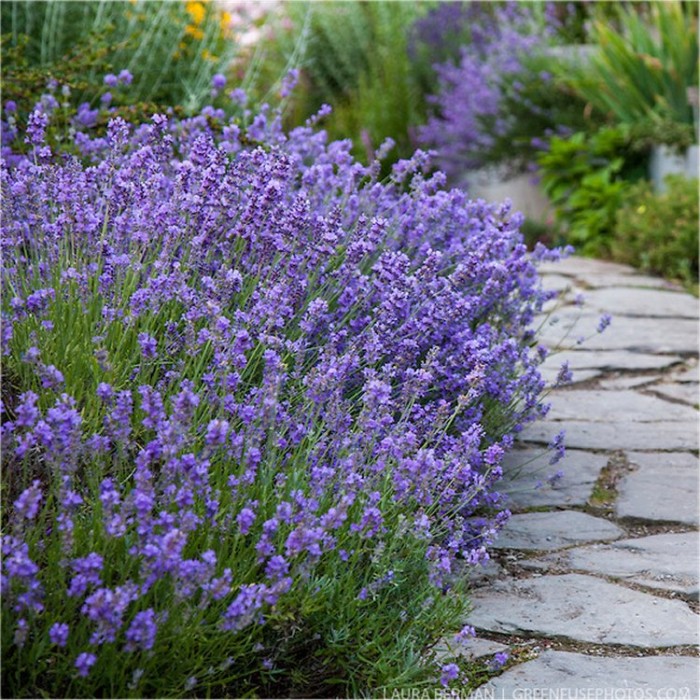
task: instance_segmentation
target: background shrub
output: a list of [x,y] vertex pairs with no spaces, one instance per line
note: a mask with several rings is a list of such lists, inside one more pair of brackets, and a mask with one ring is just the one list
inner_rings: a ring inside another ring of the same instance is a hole
[[616,215],[614,237],[611,243],[611,251],[614,259],[672,279],[678,279],[689,285],[698,285],[698,180],[685,178],[681,176],[669,176],[666,180],[667,190],[662,193],[654,193],[649,183],[641,182],[631,187],[625,195],[622,205]]
[[596,255],[609,255],[610,241],[613,235],[616,214],[623,201],[628,182],[643,178],[646,172],[646,155],[635,149],[628,129],[621,127],[605,127],[589,135],[581,131],[568,137],[552,137],[547,145],[537,156],[541,186],[555,207],[557,219],[566,230],[567,240],[583,254]]

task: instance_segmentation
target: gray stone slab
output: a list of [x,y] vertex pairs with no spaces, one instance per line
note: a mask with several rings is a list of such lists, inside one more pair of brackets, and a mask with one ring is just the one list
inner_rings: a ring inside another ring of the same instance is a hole
[[618,485],[618,498],[616,504],[617,515],[622,518],[626,517],[654,521],[673,522],[695,525],[699,523],[698,477],[699,473],[697,457],[684,453],[635,453],[627,454],[631,464],[636,466],[636,470],[625,475]]
[[520,437],[521,441],[547,445],[561,430],[565,430],[565,443],[567,447],[587,450],[698,450],[698,422],[683,422],[660,421],[653,423],[626,422],[620,421],[613,423],[568,420],[564,422],[556,421],[541,421],[526,427]]
[[598,288],[628,286],[638,288],[660,289],[665,290],[680,291],[684,291],[681,286],[659,277],[636,274],[632,275],[628,274],[605,273],[595,275],[585,276],[586,285],[592,288]]
[[662,590],[672,591],[688,599],[698,599],[698,581],[700,569],[700,539],[697,531],[677,533],[664,533],[639,538],[619,540],[608,544],[597,544],[574,548],[541,557],[535,560],[528,560],[526,568],[542,570],[555,566],[611,577]]
[[[555,465],[549,465],[550,454],[540,449],[519,449],[506,455],[503,462],[504,476],[497,489],[508,497],[506,503],[511,510],[545,506],[583,506],[589,500],[595,483],[608,460],[608,456],[575,450],[567,450],[563,459]],[[547,479],[559,470],[563,471],[563,476],[552,483]]]
[[558,576],[551,575],[496,583],[491,590],[481,589],[472,594],[473,609],[466,621],[478,629],[507,634],[523,634],[548,638],[564,638],[576,641],[603,644],[615,644],[646,648],[657,648],[698,644],[698,616],[693,613],[685,602],[660,598],[590,576],[578,574],[567,574]]
[[475,588],[492,585],[493,581],[505,576],[505,571],[502,566],[492,559],[488,560],[477,565],[468,564],[465,562],[459,562],[455,565],[454,576],[463,578],[467,578],[471,587]]
[[[565,385],[570,386],[591,380],[604,374],[601,370],[583,369],[572,371],[572,380]],[[559,367],[542,367],[540,370],[540,374],[547,384],[553,388],[557,381],[558,381]]]
[[608,287],[600,289],[591,290],[586,293],[586,308],[626,316],[698,318],[698,299],[691,295],[683,292],[625,287]]
[[549,273],[551,274],[547,274],[541,275],[542,285],[545,290],[555,290],[559,292],[572,290],[576,286],[575,281],[569,277],[562,275]]
[[597,383],[598,387],[607,391],[624,390],[641,387],[652,384],[659,380],[659,376],[642,375],[640,376],[620,376],[608,378]]
[[651,422],[659,420],[689,422],[697,421],[699,416],[698,411],[692,407],[670,402],[663,399],[633,391],[575,390],[554,391],[549,400],[551,407],[548,418],[561,421],[576,420],[598,422]]
[[674,372],[667,377],[674,382],[692,382],[696,383],[700,382],[700,368],[698,364],[698,360],[696,358],[687,361],[687,366],[677,372]]
[[508,650],[509,646],[490,640],[476,637],[464,642],[455,643],[453,640],[441,640],[436,646],[436,653],[439,659],[446,659],[452,657],[462,656],[469,660],[475,660],[490,656],[500,652],[504,652]]
[[[614,371],[661,370],[682,362],[682,357],[675,355],[656,355],[623,350],[611,351],[588,351],[582,349],[552,353],[540,366],[540,374],[547,383],[551,385],[556,382],[562,364],[566,361],[573,375],[570,385],[583,382],[600,376],[605,372]],[[637,383],[649,382],[655,378],[647,377]],[[630,386],[635,385],[631,381]]]
[[700,395],[698,383],[668,383],[664,382],[652,387],[651,391],[664,397],[683,402],[691,406],[696,407],[700,404]]
[[541,274],[555,274],[585,278],[608,274],[612,274],[628,276],[635,275],[637,271],[633,268],[629,266],[616,263],[577,256],[571,256],[567,258],[556,262],[547,262],[538,264],[538,269]]
[[469,698],[619,698],[626,700],[639,697],[650,698],[700,698],[697,658],[689,656],[603,657],[569,652],[548,650],[543,652],[535,659],[513,667],[481,686]]
[[624,531],[610,521],[577,511],[552,511],[550,512],[536,512],[513,515],[499,533],[493,547],[499,549],[503,548],[525,550],[555,550],[578,544],[614,540],[624,536]]
[[[696,320],[669,318],[636,318],[621,316],[614,317],[610,326],[602,333],[597,332],[600,316],[572,311],[565,309],[556,315],[557,321],[545,323],[538,336],[538,341],[550,348],[572,349],[578,347],[591,351],[596,350],[632,350],[638,352],[657,354],[698,354],[698,324]],[[583,342],[578,344],[580,338]]]
[[679,355],[661,355],[621,350],[604,350],[592,351],[583,346],[579,349],[557,352],[546,358],[541,367],[558,371],[564,361],[568,362],[571,370],[575,372],[582,370],[591,369],[611,371],[658,370],[668,368],[683,361]]

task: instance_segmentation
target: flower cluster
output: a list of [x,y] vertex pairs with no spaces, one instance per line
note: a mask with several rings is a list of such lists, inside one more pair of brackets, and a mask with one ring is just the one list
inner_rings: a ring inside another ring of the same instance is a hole
[[[330,143],[312,124],[285,134],[277,116],[264,109],[244,125],[211,111],[185,121],[159,115],[135,129],[115,118],[106,136],[75,139],[84,158],[54,156],[41,139],[48,114],[36,112],[31,153],[3,162],[3,354],[20,392],[4,397],[2,438],[6,503],[2,587],[5,625],[16,629],[13,660],[20,678],[31,662],[21,655],[26,638],[36,639],[46,654],[66,653],[75,682],[121,688],[159,674],[153,658],[189,625],[226,657],[267,640],[254,672],[269,672],[290,618],[303,627],[306,596],[322,596],[321,580],[341,580],[358,607],[417,586],[404,571],[406,552],[418,552],[435,597],[447,589],[455,558],[476,564],[508,512],[498,512],[500,460],[523,425],[542,414],[540,360],[529,324],[550,296],[540,289],[535,261],[557,255],[541,249],[529,255],[518,231],[519,219],[500,206],[469,201],[463,192],[442,190],[443,177],[422,175],[426,154],[396,164],[391,181],[378,182],[378,162],[366,167],[352,160],[347,142]],[[169,667],[168,676],[181,692],[198,667],[183,665],[182,679]],[[43,682],[55,677],[43,660]]]
[[[469,27],[467,40],[461,45],[457,63],[449,60],[435,66],[440,90],[431,99],[436,111],[421,130],[420,141],[438,152],[437,160],[442,170],[451,176],[462,175],[466,169],[483,166],[485,154],[493,147],[496,139],[508,131],[510,124],[501,107],[503,96],[503,78],[518,72],[522,66],[522,58],[540,46],[544,38],[542,29],[536,32],[533,8],[518,2],[490,3],[448,3],[434,10],[435,16],[428,15],[418,28],[418,35],[434,43],[448,27],[454,31],[454,25]],[[550,11],[545,13],[545,19],[549,22],[544,29],[544,35],[551,32],[557,21]],[[546,3],[545,9],[555,3]]]

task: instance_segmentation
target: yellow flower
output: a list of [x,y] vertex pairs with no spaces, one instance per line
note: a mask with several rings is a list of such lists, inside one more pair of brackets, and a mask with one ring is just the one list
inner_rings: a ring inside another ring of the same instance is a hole
[[204,4],[200,1],[191,1],[187,2],[185,8],[187,12],[191,17],[195,25],[201,24],[205,16],[206,12]]
[[190,25],[185,26],[185,34],[192,36],[195,39],[202,39],[204,36],[204,32],[196,26]]

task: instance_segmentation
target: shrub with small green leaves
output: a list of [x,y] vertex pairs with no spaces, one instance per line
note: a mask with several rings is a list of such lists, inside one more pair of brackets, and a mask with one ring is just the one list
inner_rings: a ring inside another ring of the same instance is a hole
[[543,150],[536,158],[540,169],[542,186],[555,208],[556,219],[568,230],[567,240],[584,255],[604,255],[608,253],[614,229],[616,212],[622,204],[628,181],[636,181],[645,174],[646,155],[636,150],[626,127],[606,127],[590,135],[580,132],[574,134],[567,138],[553,137],[550,141],[547,150]]
[[690,285],[698,283],[698,250],[699,246],[698,227],[699,206],[698,201],[698,179],[688,179],[681,176],[670,176],[666,178],[667,190],[662,193],[654,193],[649,183],[639,183],[631,188],[625,197],[623,206],[616,214],[614,237],[611,243],[612,254],[617,260],[637,266],[644,270],[682,281]]

